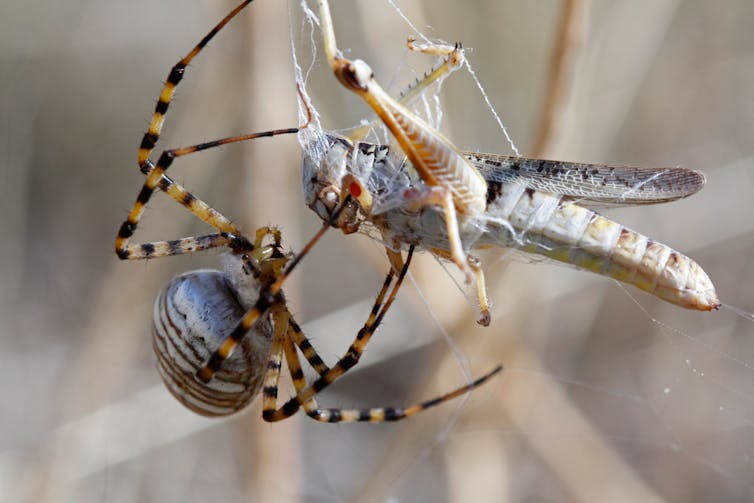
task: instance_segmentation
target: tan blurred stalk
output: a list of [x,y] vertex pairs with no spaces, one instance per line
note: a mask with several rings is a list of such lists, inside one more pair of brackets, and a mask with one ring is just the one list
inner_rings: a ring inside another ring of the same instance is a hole
[[[297,119],[295,87],[291,61],[289,33],[287,29],[289,5],[285,2],[256,2],[253,14],[245,16],[237,28],[243,29],[248,55],[238,75],[244,83],[237,112],[244,131],[261,131],[273,128],[294,126]],[[239,214],[243,215],[245,228],[250,231],[258,227],[270,224],[281,226],[288,246],[300,233],[297,210],[300,203],[299,181],[296,175],[300,157],[300,151],[294,137],[264,139],[244,148],[238,172],[240,190],[233,194]],[[297,502],[302,494],[301,465],[303,458],[300,418],[288,420],[272,425],[260,420],[261,410],[257,401],[252,414],[247,414],[237,424],[236,434],[248,448],[236,451],[241,468],[245,466],[243,480],[245,493],[249,502],[262,501]],[[287,295],[297,296],[300,285],[299,276],[294,274],[284,287]],[[283,390],[288,386],[284,379]],[[287,396],[284,390],[280,396]]]

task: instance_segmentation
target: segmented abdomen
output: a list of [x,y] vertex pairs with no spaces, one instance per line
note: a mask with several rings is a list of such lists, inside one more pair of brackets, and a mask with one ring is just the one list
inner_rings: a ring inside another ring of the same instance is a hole
[[[487,215],[491,220],[481,242],[515,247],[527,252],[541,255],[634,285],[662,299],[686,308],[701,310],[714,310],[720,305],[712,282],[700,266],[690,258],[573,202],[565,201],[556,194],[536,191],[517,184],[495,184],[491,185]],[[511,229],[504,224],[507,220],[515,234],[511,236]]]
[[207,384],[194,377],[197,371],[217,348],[223,339],[235,326],[246,310],[239,303],[237,297],[221,272],[210,270],[197,270],[175,277],[159,294],[154,307],[153,348],[158,360],[158,369],[166,387],[180,402],[193,411],[206,416],[222,416],[231,414],[244,408],[259,391],[265,367],[265,358],[270,352],[272,330],[269,320],[264,320],[250,334]]

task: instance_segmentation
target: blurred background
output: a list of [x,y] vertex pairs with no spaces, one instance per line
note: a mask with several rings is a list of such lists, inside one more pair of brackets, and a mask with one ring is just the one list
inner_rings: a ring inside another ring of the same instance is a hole
[[[0,236],[0,360],[4,376],[0,384],[0,492],[2,501],[399,501],[738,501],[754,499],[754,324],[728,308],[710,314],[685,311],[615,282],[561,266],[535,263],[499,252],[485,257],[494,321],[486,330],[474,324],[475,313],[449,273],[429,255],[417,256],[411,277],[359,367],[319,399],[324,406],[406,405],[453,388],[503,362],[504,373],[470,395],[396,424],[320,425],[300,415],[276,425],[262,422],[259,402],[228,420],[206,420],[182,408],[161,386],[149,338],[153,298],[174,273],[217,265],[216,253],[124,264],[113,255],[113,239],[143,181],[134,159],[167,70],[235,4],[231,1],[25,2],[0,5]],[[711,276],[724,303],[754,312],[754,224],[750,215],[754,193],[754,4],[747,1],[640,0],[636,2],[400,0],[405,15],[426,35],[464,43],[470,62],[522,154],[588,162],[691,167],[705,171],[708,186],[696,196],[668,205],[610,210],[610,216],[695,258]],[[295,126],[298,120],[291,56],[291,33],[302,62],[310,60],[312,43],[297,3],[259,0],[232,22],[191,66],[169,113],[160,145],[174,147],[246,132]],[[299,185],[300,149],[295,137],[283,137],[217,149],[175,163],[171,175],[248,231],[269,223],[281,226],[289,246],[297,251],[319,227],[319,220],[302,204]],[[286,285],[290,306],[317,348],[332,364],[363,322],[388,264],[378,245],[363,236],[344,236],[332,230]],[[405,38],[414,33],[388,2],[331,0],[340,47],[371,63],[380,82],[395,80],[391,92],[431,65],[429,58],[406,54]],[[460,148],[509,154],[511,150],[468,72],[461,70],[446,81],[441,94],[444,130]],[[306,85],[327,129],[346,128],[370,116],[365,105],[338,86],[320,57]],[[160,193],[151,204],[136,239],[169,239],[207,230]]]

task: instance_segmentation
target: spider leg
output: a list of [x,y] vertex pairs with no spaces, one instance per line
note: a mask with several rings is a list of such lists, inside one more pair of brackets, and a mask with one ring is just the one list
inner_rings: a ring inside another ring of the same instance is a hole
[[[224,138],[182,148],[164,150],[155,166],[148,158],[142,166],[142,171],[148,176],[127,218],[121,226],[115,241],[116,254],[122,259],[138,259],[172,255],[209,248],[191,242],[191,238],[184,238],[185,247],[166,248],[165,242],[138,244],[128,243],[138,226],[147,204],[157,187],[201,220],[224,233],[238,237],[242,236],[240,230],[219,212],[169,178],[165,173],[176,158],[225,145],[254,139],[298,132],[299,128],[286,128]],[[214,235],[217,239],[212,247],[228,244],[228,240],[224,241],[218,235]],[[155,247],[167,252],[163,254],[154,254]]]
[[[299,325],[295,321],[291,315],[289,321],[289,335],[291,339],[302,352],[304,356],[315,371],[321,376],[330,371],[330,368],[324,363],[319,355],[305,336]],[[394,269],[391,269],[387,274],[382,286],[376,298],[369,316],[367,324],[378,315],[379,307],[383,304],[384,298],[395,275]]]
[[[286,337],[284,344],[284,349],[287,363],[290,373],[292,382],[297,393],[306,388],[307,382],[302,370],[301,364],[293,342],[290,337]],[[315,399],[313,396],[302,405],[307,414],[312,413],[319,408]],[[263,415],[269,411],[275,411],[276,403],[269,409],[263,408]]]
[[307,409],[309,401],[303,405],[309,417],[320,422],[336,423],[341,422],[369,422],[373,423],[400,420],[469,392],[480,386],[492,377],[502,371],[503,367],[499,365],[492,370],[476,379],[472,382],[457,388],[452,391],[422,402],[405,407],[378,407],[358,409],[324,408],[311,411]]
[[160,93],[149,127],[143,138],[139,148],[138,157],[138,164],[141,168],[147,163],[151,153],[159,138],[168,109],[178,85],[182,79],[187,67],[221,29],[253,0],[244,0],[209,31],[191,51],[172,67]]
[[[380,422],[400,420],[469,392],[482,384],[502,370],[502,366],[497,366],[493,370],[469,383],[452,391],[407,407],[376,407],[351,409],[335,408],[320,408],[313,396],[301,405],[308,416],[316,421],[332,423],[341,422]],[[295,348],[293,339],[290,332],[283,342],[286,359],[294,386],[297,393],[303,393],[308,385],[301,368],[300,361]],[[274,401],[268,399],[263,410],[263,416],[267,421],[269,417],[279,415],[283,408],[276,410]],[[272,395],[273,391],[265,386],[264,395]],[[277,389],[275,389],[275,397],[277,397]],[[272,402],[272,408],[268,407]]]
[[[297,132],[301,128],[291,128],[226,138],[182,149],[167,150],[163,152],[156,167],[149,158],[159,139],[168,109],[178,85],[182,79],[186,68],[213,38],[221,30],[242,10],[253,0],[244,0],[211,29],[189,53],[173,66],[161,91],[147,131],[144,135],[138,151],[138,164],[147,179],[127,219],[121,227],[116,238],[116,252],[121,259],[141,259],[172,255],[222,246],[227,243],[220,234],[198,238],[190,237],[172,241],[162,241],[130,245],[128,241],[135,231],[144,208],[157,185],[172,198],[184,206],[197,217],[223,232],[241,236],[239,230],[225,217],[166,176],[164,172],[175,157],[223,145],[265,136],[272,136]],[[300,127],[306,127],[311,119],[311,111],[307,105],[308,121]],[[299,94],[303,93],[299,87]]]
[[351,197],[347,196],[333,211],[328,219],[297,255],[290,260],[282,272],[272,284],[265,285],[259,292],[259,297],[255,305],[250,308],[207,361],[203,367],[197,371],[197,377],[204,382],[208,382],[226,359],[228,358],[247,332],[273,305],[286,302],[281,292],[283,284],[301,260],[315,245],[324,234],[338,219],[343,210],[351,201]]
[[[284,304],[279,304],[271,308],[275,327],[275,337],[263,388],[263,417],[276,414],[278,387],[280,370],[282,366],[281,355],[281,344],[296,393],[300,393],[307,388],[308,384],[303,372],[296,348],[299,347],[312,368],[321,376],[331,370],[324,362],[305,336]],[[394,276],[392,269],[388,274],[370,315],[370,320],[374,319]],[[315,397],[311,398],[302,403],[305,412],[313,417],[319,415],[319,410]],[[283,329],[287,330],[283,336]]]
[[276,407],[283,353],[283,347],[286,335],[287,319],[287,311],[282,303],[283,309],[273,309],[272,315],[274,322],[273,339],[263,383],[262,392],[262,402],[263,410]]
[[201,251],[219,247],[232,245],[237,238],[233,235],[226,233],[215,233],[202,236],[190,236],[172,240],[154,241],[142,243],[129,244],[125,251],[129,254],[123,258],[133,260],[157,258]]
[[[452,391],[431,399],[406,407],[377,407],[360,409],[318,408],[314,397],[356,365],[368,342],[395,298],[402,281],[408,270],[413,250],[411,249],[406,261],[402,265],[397,281],[383,305],[384,298],[392,282],[394,270],[390,270],[378,295],[368,318],[344,357],[330,369],[326,371],[310,386],[306,387],[306,381],[301,370],[299,360],[291,341],[287,341],[286,357],[297,394],[278,409],[266,407],[262,410],[264,420],[272,422],[282,420],[296,413],[302,406],[308,416],[319,422],[379,422],[400,420],[464,394],[481,385],[502,370],[502,366],[498,366],[489,372],[471,382]],[[395,262],[395,257],[391,257],[391,262]]]
[[378,295],[368,318],[345,354],[336,364],[304,390],[299,392],[279,409],[272,411],[266,411],[262,417],[267,421],[278,421],[292,415],[305,403],[311,398],[336,380],[357,364],[366,346],[388,310],[391,306],[404,279],[409,267],[413,253],[412,247],[392,289],[386,300],[384,298],[389,287],[392,282],[394,273],[391,269],[386,278],[382,288]]
[[329,367],[324,362],[310,342],[305,336],[301,329],[292,316],[290,316],[288,329],[289,337],[302,353],[310,365],[320,376],[329,371]]

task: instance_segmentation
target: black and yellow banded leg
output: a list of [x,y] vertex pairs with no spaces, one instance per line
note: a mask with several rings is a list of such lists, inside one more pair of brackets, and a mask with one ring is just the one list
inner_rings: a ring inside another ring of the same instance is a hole
[[[300,405],[309,417],[317,421],[330,423],[345,422],[370,422],[374,423],[400,420],[469,392],[478,387],[502,370],[502,366],[497,366],[493,370],[469,383],[437,397],[406,407],[378,407],[347,409],[341,408],[320,408],[315,398],[316,394]],[[282,364],[278,350],[268,363],[269,380],[265,379],[265,386],[263,390],[264,401],[263,410],[263,417],[269,421],[275,421],[286,418],[295,413],[297,409],[285,410],[285,406],[275,410],[278,393],[279,375]],[[297,394],[305,393],[307,384],[294,343],[295,338],[289,326],[289,332],[282,342],[289,371]],[[284,318],[279,318],[273,314],[276,323]]]
[[499,365],[489,372],[476,379],[472,382],[457,388],[452,391],[416,404],[405,407],[392,407],[394,406],[354,409],[328,408],[324,409],[308,410],[308,401],[303,405],[308,416],[320,422],[334,423],[345,422],[368,422],[375,423],[400,420],[411,416],[417,413],[440,404],[467,393],[480,386],[492,377],[502,371],[502,366]]
[[240,236],[240,231],[230,220],[185,189],[167,176],[166,172],[176,158],[233,143],[241,142],[259,138],[295,133],[299,131],[299,127],[273,130],[225,138],[202,143],[183,148],[164,150],[155,166],[150,160],[145,161],[142,170],[147,177],[126,220],[120,227],[115,243],[115,249],[118,256],[123,259],[149,258],[142,255],[142,245],[128,243],[138,226],[140,220],[150,199],[156,188],[160,189],[173,199],[182,205],[196,217],[222,232]]
[[383,304],[383,300],[393,278],[393,270],[389,273],[379,293],[367,320],[350,346],[345,356],[340,359],[329,371],[322,375],[311,385],[284,404],[280,409],[264,414],[263,418],[267,421],[279,421],[294,414],[308,400],[335,381],[357,364],[368,342],[394,301],[407,272],[413,255],[413,247],[412,247],[393,287]]
[[192,61],[206,46],[222,28],[226,25],[253,0],[244,0],[209,31],[191,51],[172,67],[160,93],[149,127],[143,138],[138,151],[138,163],[140,167],[147,163],[153,149],[158,142],[168,109],[178,85],[182,79],[187,67]]
[[[279,304],[270,309],[274,327],[273,338],[271,350],[268,360],[262,390],[263,411],[274,411],[277,406],[277,399],[279,391],[280,373],[282,366],[282,359],[284,354],[296,392],[306,388],[307,384],[296,349],[295,340],[307,340],[299,330],[301,338],[294,335],[297,326],[294,321],[291,325],[292,317],[285,304]],[[302,405],[305,410],[317,410],[316,399],[312,398]],[[323,364],[315,366],[315,370],[324,372],[327,367]],[[309,345],[314,355],[319,359],[318,353]]]
[[232,353],[247,333],[272,306],[286,303],[281,291],[284,283],[298,264],[310,251],[324,234],[339,218],[343,210],[352,201],[349,195],[334,209],[330,216],[317,233],[313,236],[296,256],[288,262],[285,268],[272,284],[263,286],[259,293],[259,297],[255,305],[247,311],[233,330],[229,333],[203,366],[196,373],[197,378],[205,383],[210,381],[215,373],[219,370],[223,363]]
[[[171,255],[206,249],[222,245],[219,235],[212,235],[216,238],[211,247],[206,245],[211,241],[208,237],[155,242],[140,244],[129,244],[129,240],[135,231],[146,204],[157,186],[199,218],[222,232],[241,236],[240,231],[224,216],[171,180],[164,172],[175,157],[231,143],[267,136],[272,136],[297,132],[299,128],[291,128],[226,138],[182,149],[177,149],[163,152],[156,167],[149,158],[159,139],[171,101],[187,67],[213,38],[222,29],[242,10],[253,0],[244,0],[211,29],[191,51],[172,67],[161,91],[147,131],[144,135],[138,152],[138,164],[147,179],[128,217],[119,230],[115,246],[117,255],[122,259],[137,259]],[[311,120],[311,112],[307,106],[308,120]],[[160,250],[167,254],[161,254],[152,250]]]
[[[306,388],[308,384],[304,375],[300,360],[295,347],[300,348],[313,368],[321,375],[329,370],[306,338],[288,310],[284,304],[279,304],[271,308],[271,316],[274,324],[273,341],[262,388],[263,414],[274,412],[277,407],[277,399],[279,392],[280,373],[282,366],[282,358],[284,353],[292,382],[297,393]],[[302,405],[307,412],[318,409],[316,399],[312,398]]]
[[[320,422],[379,422],[400,420],[469,392],[482,384],[502,370],[502,366],[497,366],[493,370],[471,382],[452,391],[431,399],[406,407],[378,407],[358,409],[326,408],[318,408],[314,397],[356,365],[368,342],[395,298],[398,290],[408,270],[413,251],[411,248],[392,291],[383,306],[384,298],[393,278],[394,273],[391,269],[376,299],[367,321],[344,357],[329,370],[320,374],[320,378],[307,388],[298,357],[292,344],[293,334],[286,341],[286,358],[297,395],[291,399],[278,409],[273,409],[268,406],[263,409],[263,418],[267,421],[279,421],[296,413],[302,407],[308,416]],[[264,395],[272,394],[272,390],[266,390]],[[273,402],[268,399],[267,404]]]
[[281,309],[273,310],[272,317],[274,325],[272,344],[263,381],[262,394],[262,406],[264,411],[270,408],[274,409],[277,405],[277,397],[278,393],[283,354],[283,346],[285,339],[287,327],[287,319],[284,319],[287,311],[282,304]]
[[302,353],[309,364],[320,376],[326,373],[329,369],[310,342],[292,316],[290,316],[289,319],[288,335],[291,340]]
[[[167,154],[169,162],[161,168],[162,173],[157,186],[171,198],[183,206],[199,219],[221,231],[241,237],[241,232],[229,219],[174,181],[165,172],[173,158],[198,152],[230,144],[266,137],[270,137],[287,134],[293,134],[308,126],[312,118],[312,110],[307,106],[307,122],[295,128],[285,128],[223,138],[183,148],[166,151],[161,155],[161,159]],[[116,238],[116,252],[121,259],[147,258],[140,253],[141,245],[129,245],[128,240],[135,231],[144,208],[155,188],[148,189],[149,180],[160,165],[155,166],[151,160],[147,159],[140,169],[148,177],[128,218],[121,227]],[[303,90],[298,86],[298,93],[303,97]],[[280,244],[279,231],[275,243]],[[138,205],[140,209],[138,213],[133,212]],[[267,233],[262,228],[256,232]]]
[[[169,197],[183,206],[190,212],[206,223],[220,230],[231,233],[240,234],[240,232],[236,226],[220,213],[195,195],[173,180],[169,176],[163,172],[162,176],[159,181],[157,187]],[[155,168],[154,164],[149,160],[142,171],[145,175],[149,175]]]
[[[289,337],[300,350],[308,362],[317,373],[322,376],[331,370],[323,361],[317,352],[305,336],[299,325],[295,321],[291,315],[289,318]],[[365,325],[373,325],[383,303],[384,298],[395,275],[394,270],[390,269],[376,298]]]
[[[304,375],[300,361],[294,345],[290,338],[286,338],[284,342],[284,351],[290,374],[296,393],[306,388],[308,384]],[[315,398],[313,397],[302,405],[307,414],[317,410],[318,406]],[[271,409],[263,410],[263,416],[268,411],[274,411],[277,404]]]
[[[288,319],[288,337],[284,343],[291,345],[285,347],[287,361],[296,393],[302,393],[308,385],[302,371],[299,359],[293,344],[299,347],[309,363],[321,377],[330,372],[330,368],[323,362],[316,351],[305,337],[300,328],[289,314]],[[384,300],[386,294],[395,275],[392,268],[388,273],[381,289],[376,298],[365,326],[374,324]],[[276,402],[268,399],[263,407],[263,418],[268,421],[277,421],[295,413],[297,409],[288,413],[282,409],[276,409]],[[316,417],[321,414],[313,395],[301,404],[308,416]],[[277,389],[272,389],[272,378],[270,378],[270,388],[264,387],[264,396],[277,396]],[[272,403],[272,408],[268,405]],[[273,363],[270,368],[274,367]]]
[[171,240],[129,244],[127,250],[129,260],[147,259],[164,257],[196,252],[224,246],[231,246],[236,239],[235,236],[225,233],[216,233],[203,236],[192,236]]

